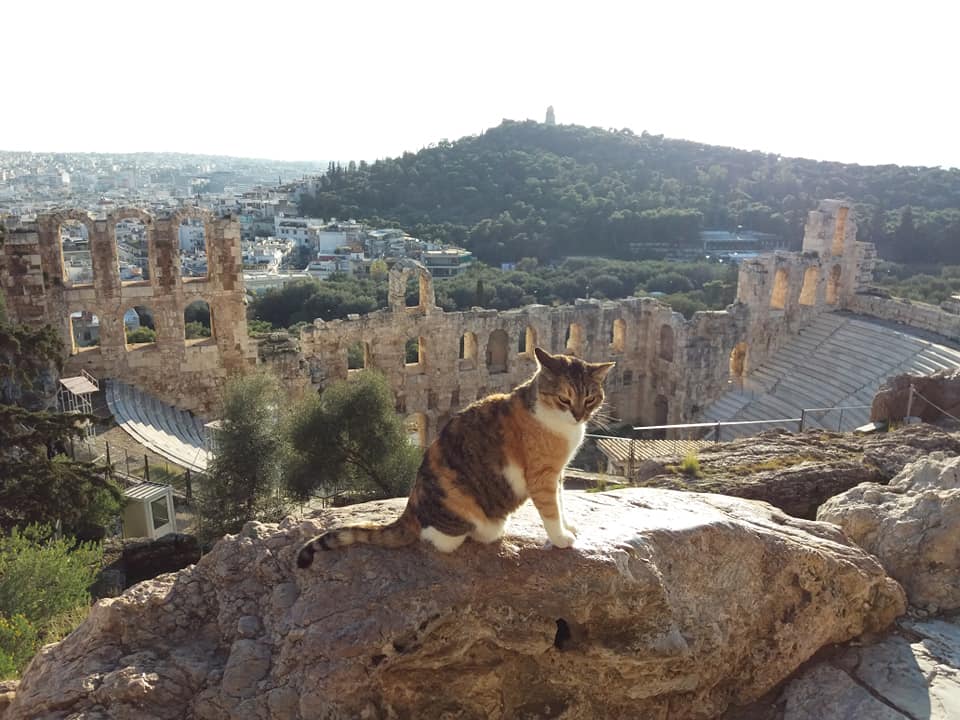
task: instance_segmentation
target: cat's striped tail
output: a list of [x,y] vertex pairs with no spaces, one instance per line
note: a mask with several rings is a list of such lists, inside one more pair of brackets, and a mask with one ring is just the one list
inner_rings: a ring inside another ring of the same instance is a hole
[[315,554],[319,551],[332,550],[354,544],[368,544],[392,548],[410,545],[420,538],[420,524],[415,515],[408,507],[396,521],[384,526],[349,526],[330,531],[307,542],[299,551],[297,557],[298,568],[307,568],[312,564]]

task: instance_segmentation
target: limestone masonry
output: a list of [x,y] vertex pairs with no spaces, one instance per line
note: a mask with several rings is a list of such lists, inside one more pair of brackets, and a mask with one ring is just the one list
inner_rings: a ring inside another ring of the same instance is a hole
[[[76,210],[40,216],[36,222],[6,228],[0,249],[0,281],[12,320],[58,327],[71,354],[64,372],[86,370],[98,378],[114,378],[131,383],[173,405],[210,417],[217,415],[220,391],[227,377],[261,364],[275,370],[292,387],[321,389],[332,381],[349,378],[347,352],[353,345],[363,349],[364,366],[382,370],[395,392],[397,408],[427,443],[451,414],[489,392],[506,391],[533,372],[533,346],[573,353],[591,361],[613,360],[618,363],[607,384],[613,416],[627,423],[660,424],[689,421],[736,380],[775,352],[786,340],[820,313],[843,309],[910,321],[923,315],[923,327],[955,336],[956,317],[935,308],[904,314],[902,302],[858,294],[870,280],[875,257],[873,245],[856,241],[856,227],[849,205],[831,199],[809,214],[801,253],[778,252],[741,263],[737,301],[723,311],[697,313],[689,322],[654,298],[629,298],[617,301],[580,300],[573,306],[550,307],[538,305],[502,312],[477,308],[463,312],[445,312],[436,306],[430,273],[419,263],[404,260],[390,272],[389,309],[329,322],[318,320],[296,340],[280,334],[257,340],[248,339],[238,221],[191,207],[161,218],[137,209],[121,209],[100,219]],[[118,268],[117,222],[132,219],[144,223],[148,253],[146,280],[122,281]],[[81,285],[66,270],[59,228],[70,221],[85,225],[92,259],[93,281]],[[183,277],[180,269],[178,235],[180,223],[192,217],[203,223],[209,269],[205,277]],[[148,307],[156,320],[157,342],[128,346],[123,317],[133,307]],[[185,340],[184,310],[198,298],[210,304],[212,338]],[[100,319],[99,347],[76,347],[71,315],[89,313]],[[409,276],[419,278],[420,298],[417,306],[406,307],[404,293]],[[419,344],[418,362],[405,363],[405,344],[412,338]]]

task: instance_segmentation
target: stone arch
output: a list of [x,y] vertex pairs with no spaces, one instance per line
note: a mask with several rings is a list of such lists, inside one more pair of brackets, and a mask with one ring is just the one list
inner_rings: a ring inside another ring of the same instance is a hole
[[411,413],[405,420],[404,424],[408,439],[411,444],[421,448],[425,448],[427,443],[427,433],[428,425],[427,416],[423,413]]
[[817,286],[819,281],[820,271],[818,267],[814,266],[806,267],[804,274],[803,283],[799,299],[799,305],[812,306],[816,305],[817,299]]
[[[180,209],[172,215],[177,234],[177,241],[179,250],[181,274],[184,282],[206,280],[209,275],[210,244],[214,218],[211,212],[202,208],[188,207]],[[198,227],[201,232],[197,232]]]
[[119,209],[110,214],[107,220],[108,236],[117,247],[117,261],[121,284],[150,281],[153,276],[154,248],[153,232],[154,225],[152,216],[140,209],[127,207]]
[[533,326],[528,325],[523,332],[518,335],[518,354],[533,358],[534,349],[537,345],[537,334],[536,330]]
[[[389,276],[388,303],[391,311],[398,312],[416,311],[424,313],[435,306],[435,298],[432,280],[432,276],[425,266],[416,261],[406,259],[397,263],[391,271]],[[417,279],[419,290],[419,301],[417,305],[408,307],[406,301],[408,279],[414,275]]]
[[462,370],[468,370],[475,369],[477,360],[478,350],[478,341],[475,333],[468,331],[461,335],[459,351],[459,368]]
[[840,284],[842,272],[840,265],[834,265],[831,269],[828,278],[826,292],[826,302],[830,305],[837,305],[839,301],[840,291]]
[[53,216],[61,276],[64,286],[73,287],[92,285],[94,281],[95,271],[92,248],[94,233],[94,221],[91,215],[83,211],[69,210]]
[[489,335],[486,352],[486,362],[488,373],[493,374],[506,373],[508,370],[508,356],[509,338],[505,330],[501,329],[496,329]]
[[100,342],[100,317],[90,310],[78,310],[70,313],[68,317],[71,341],[70,354],[74,355],[86,351],[98,349]]
[[775,273],[770,303],[770,308],[782,310],[785,309],[789,288],[788,272],[783,268],[778,268]]
[[622,319],[618,318],[613,321],[611,329],[610,345],[609,348],[612,353],[622,353],[625,351],[626,339],[626,322]]
[[671,325],[667,324],[663,324],[660,329],[659,338],[659,358],[668,362],[672,362],[674,358],[674,331]]
[[739,342],[733,349],[730,354],[729,361],[729,370],[731,378],[736,379],[742,379],[747,366],[748,350],[748,346],[746,342]]
[[357,371],[372,367],[372,363],[371,352],[369,343],[358,340],[348,347],[346,351],[348,372]]
[[212,342],[216,336],[216,329],[212,307],[204,298],[194,298],[184,309],[184,333],[186,344],[200,344],[206,342]]
[[584,344],[584,335],[582,326],[578,323],[569,323],[566,334],[565,341],[565,353],[569,355],[582,356]]
[[831,247],[831,256],[839,256],[843,255],[844,250],[846,222],[849,211],[848,207],[842,206],[837,209],[836,222],[835,222],[833,239]]
[[146,305],[136,305],[128,308],[123,314],[121,318],[124,330],[125,346],[128,351],[145,347],[155,347],[159,333],[157,325],[157,316],[153,309]]

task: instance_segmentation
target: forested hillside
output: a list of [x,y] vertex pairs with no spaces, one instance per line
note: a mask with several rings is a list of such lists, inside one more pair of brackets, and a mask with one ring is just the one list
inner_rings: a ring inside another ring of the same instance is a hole
[[960,170],[892,166],[864,166],[789,158],[649,135],[569,125],[551,126],[539,123],[506,121],[482,134],[369,164],[331,165],[316,195],[303,197],[301,212],[313,216],[363,219],[396,223],[419,237],[463,244],[485,262],[515,261],[527,256],[548,259],[566,255],[593,254],[614,257],[658,257],[673,248],[695,247],[701,229],[743,229],[776,234],[794,248],[799,246],[807,211],[823,198],[847,198],[855,204],[862,238],[876,242],[883,258],[901,262],[960,263]]

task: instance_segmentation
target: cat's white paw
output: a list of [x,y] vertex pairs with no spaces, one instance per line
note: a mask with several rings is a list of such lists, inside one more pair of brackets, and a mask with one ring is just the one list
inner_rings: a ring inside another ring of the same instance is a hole
[[553,546],[557,548],[568,548],[572,546],[576,539],[576,535],[568,530],[563,530],[562,532],[554,536],[550,537],[550,541]]
[[564,529],[576,536],[578,533],[578,527],[573,523],[564,519],[563,524]]

